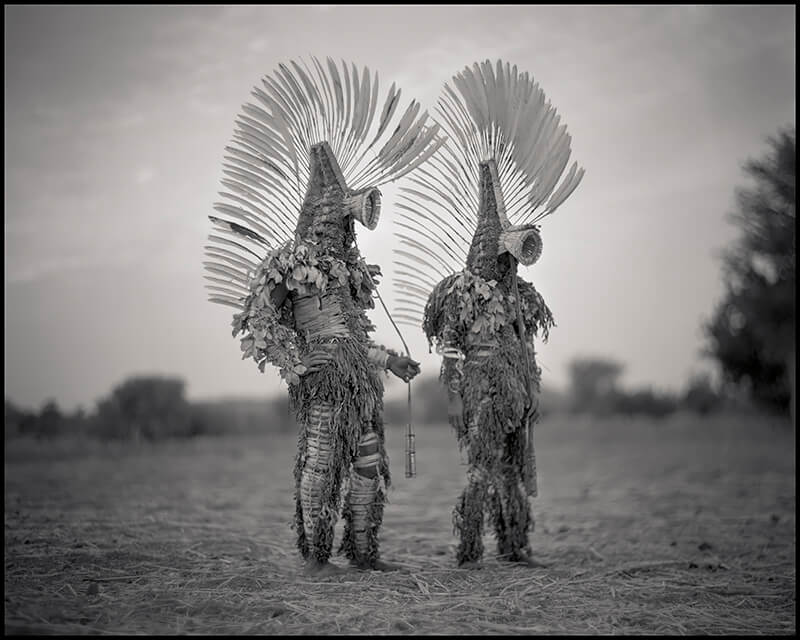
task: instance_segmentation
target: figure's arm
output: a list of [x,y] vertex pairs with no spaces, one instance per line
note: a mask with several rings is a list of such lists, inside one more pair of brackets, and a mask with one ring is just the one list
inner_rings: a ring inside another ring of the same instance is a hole
[[463,401],[461,393],[463,374],[463,354],[455,337],[455,332],[446,330],[441,353],[443,357],[440,373],[440,380],[446,389],[448,400],[448,420],[459,438],[466,434],[463,417]]
[[535,338],[541,337],[543,341],[548,341],[549,331],[555,324],[552,314],[541,296],[531,284],[519,279],[519,287],[522,313],[524,322],[526,343],[528,357],[530,382],[535,392],[540,391],[541,369],[537,364],[535,358],[536,351]]
[[388,368],[387,364],[388,360],[391,355],[387,349],[370,341],[370,345],[368,349],[368,360],[377,367],[382,370],[386,370]]
[[[273,267],[268,277],[261,281],[248,298],[242,313],[234,317],[234,335],[245,334],[240,340],[244,358],[254,357],[262,373],[267,364],[277,367],[282,377],[290,384],[297,384],[302,376],[315,372],[332,360],[332,354],[320,349],[308,351],[302,338],[295,331],[293,313],[285,274]],[[261,266],[257,278],[270,271],[271,255]]]
[[463,373],[463,360],[464,356],[457,339],[455,330],[450,329],[445,329],[442,344],[439,350],[442,356],[442,367],[440,373],[440,380],[444,385],[450,394],[460,394],[461,384]]
[[425,309],[423,328],[430,344],[436,344],[436,352],[443,356],[439,379],[446,389],[448,400],[448,418],[459,438],[464,434],[463,405],[461,394],[463,371],[463,348],[460,337],[462,333],[457,330],[456,326],[458,314],[448,313],[448,309],[454,305],[453,292],[453,285],[459,274],[454,274],[442,280],[435,286],[428,299]]
[[407,356],[400,355],[395,352],[380,345],[371,342],[368,351],[368,357],[369,361],[381,370],[391,371],[397,377],[407,382],[420,373],[420,363]]
[[552,313],[545,303],[543,298],[531,284],[519,278],[519,287],[521,302],[521,308],[525,323],[525,327],[528,339],[532,342],[534,336],[540,336],[545,343],[549,336],[549,330],[556,325]]
[[[348,259],[348,263],[350,270],[350,292],[355,305],[363,310],[374,308],[373,291],[377,290],[378,280],[382,275],[379,265],[367,264],[360,256],[356,247],[352,247]],[[419,373],[419,363],[409,357],[400,355],[393,350],[377,344],[368,338],[368,360],[380,370],[389,371],[405,381],[409,381]],[[362,325],[366,335],[375,329],[372,323],[364,316]]]
[[373,298],[373,293],[377,288],[382,273],[379,264],[368,264],[361,254],[356,244],[349,248],[345,257],[345,261],[349,274],[350,293],[356,306],[361,309],[372,309],[375,305]]
[[400,356],[395,351],[378,344],[371,340],[369,340],[369,344],[367,357],[370,362],[381,370],[390,370],[390,365]]

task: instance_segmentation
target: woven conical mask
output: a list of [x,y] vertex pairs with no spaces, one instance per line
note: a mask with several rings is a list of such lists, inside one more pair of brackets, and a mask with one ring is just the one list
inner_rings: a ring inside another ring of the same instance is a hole
[[340,241],[346,230],[350,228],[350,217],[372,231],[376,228],[380,213],[380,192],[375,186],[355,191],[348,189],[338,162],[327,142],[322,142],[311,147],[309,154],[310,170],[309,182],[294,234],[297,239],[309,238],[322,244]]
[[465,269],[486,279],[509,284],[508,277],[517,264],[533,265],[540,256],[542,245],[538,222],[555,211],[581,182],[584,172],[575,162],[570,168],[571,135],[534,77],[507,62],[486,60],[461,69],[444,88],[437,105],[437,121],[448,140],[421,171],[409,178],[409,186],[402,186],[395,205],[395,235],[401,247],[396,250],[396,309],[403,323],[419,327],[425,320],[425,309],[431,292],[442,280]]
[[533,225],[512,226],[506,217],[505,206],[494,159],[480,163],[479,205],[476,228],[467,259],[467,269],[486,280],[500,280],[502,275],[497,259],[505,252],[510,253],[519,263],[528,266],[536,262],[541,254],[542,244],[538,229]]

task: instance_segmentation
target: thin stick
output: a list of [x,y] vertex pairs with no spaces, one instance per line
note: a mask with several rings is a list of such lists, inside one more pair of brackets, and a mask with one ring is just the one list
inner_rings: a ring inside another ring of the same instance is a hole
[[[406,456],[405,477],[411,478],[416,476],[416,464],[415,435],[413,431],[412,420],[411,380],[406,381],[408,394],[407,395],[408,419],[406,441]],[[363,257],[361,261],[365,273],[389,319],[400,339],[404,347],[407,356],[410,360],[410,350],[391,314],[385,304],[371,275]]]

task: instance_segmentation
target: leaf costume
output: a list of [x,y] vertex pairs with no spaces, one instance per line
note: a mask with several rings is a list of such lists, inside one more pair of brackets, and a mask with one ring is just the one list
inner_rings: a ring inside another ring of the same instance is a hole
[[532,265],[540,257],[542,245],[537,222],[551,213],[574,191],[584,175],[575,162],[564,176],[569,157],[571,137],[536,82],[507,63],[486,61],[466,68],[452,78],[452,87],[446,84],[438,105],[438,121],[448,138],[441,150],[408,179],[411,186],[400,188],[395,235],[399,244],[395,264],[396,314],[405,324],[421,325],[430,343],[443,357],[440,378],[450,393],[461,397],[463,404],[462,427],[456,434],[460,446],[468,451],[467,485],[453,510],[454,531],[461,537],[456,557],[459,563],[479,561],[483,554],[484,519],[487,514],[493,526],[500,558],[517,561],[530,552],[528,536],[534,525],[528,497],[538,495],[531,426],[538,420],[537,405],[541,372],[535,361],[534,337],[546,340],[555,320],[536,288],[517,277],[517,264]]
[[[412,101],[395,127],[389,126],[399,107],[400,93],[393,84],[379,112],[377,75],[342,62],[341,71],[330,57],[325,64],[312,57],[312,68],[303,63],[282,64],[251,93],[258,102],[244,105],[224,165],[222,201],[214,205],[219,215],[209,216],[216,228],[206,248],[209,300],[234,307],[233,336],[241,335],[243,358],[253,358],[263,372],[267,364],[275,366],[289,386],[290,402],[300,428],[294,474],[295,487],[297,546],[302,556],[324,564],[331,555],[336,521],[341,511],[346,522],[340,551],[360,566],[370,566],[379,556],[378,537],[390,475],[382,422],[383,388],[381,376],[391,352],[370,340],[374,327],[365,313],[372,307],[377,265],[366,265],[356,245],[354,220],[371,230],[377,225],[380,212],[380,185],[413,170],[441,145],[437,126],[426,127],[427,113],[419,114],[419,104]],[[304,355],[323,349],[333,355],[331,362],[310,373],[301,362]]]

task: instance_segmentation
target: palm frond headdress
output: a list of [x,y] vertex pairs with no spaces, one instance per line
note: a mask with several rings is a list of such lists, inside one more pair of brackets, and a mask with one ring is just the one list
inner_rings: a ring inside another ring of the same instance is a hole
[[[426,161],[442,143],[436,124],[429,126],[427,111],[420,114],[420,104],[413,99],[403,111],[400,107],[400,90],[393,83],[384,99],[380,100],[378,74],[341,61],[341,70],[330,57],[324,63],[313,57],[310,63],[290,61],[263,78],[263,88],[256,86],[251,92],[256,101],[245,104],[237,118],[233,140],[226,150],[220,201],[213,206],[219,215],[208,216],[215,226],[205,250],[205,274],[210,301],[240,309],[249,292],[250,280],[265,256],[272,249],[305,234],[312,222],[328,216],[351,216],[372,230],[380,213],[380,185],[397,179]],[[336,206],[320,206],[320,198],[334,199]]]
[[429,294],[438,281],[465,268],[489,281],[497,275],[497,257],[507,251],[523,265],[533,264],[540,256],[542,246],[537,223],[555,211],[577,187],[585,172],[574,162],[565,174],[571,153],[571,138],[559,115],[531,76],[506,63],[485,61],[466,68],[452,77],[452,86],[446,84],[437,105],[437,122],[448,139],[439,152],[407,179],[410,186],[400,187],[394,233],[400,247],[396,249],[394,287],[396,291],[396,316],[399,322],[420,326]]

